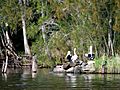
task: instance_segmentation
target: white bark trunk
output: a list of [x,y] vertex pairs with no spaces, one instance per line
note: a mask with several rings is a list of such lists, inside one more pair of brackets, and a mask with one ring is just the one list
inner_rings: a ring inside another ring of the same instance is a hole
[[[46,36],[45,31],[46,33],[46,29],[45,25],[42,25],[42,34],[44,42],[46,48],[45,49],[45,54],[46,54],[50,57],[49,49],[46,41]],[[44,5],[43,0],[42,1],[42,9],[41,11],[42,15],[42,19],[44,16]]]
[[6,44],[8,45],[6,45],[11,51],[13,46],[8,34],[8,31],[6,31]]
[[11,44],[9,36],[7,31],[6,30],[6,35],[7,43],[10,44],[11,47]]
[[[45,31],[45,25],[42,25],[42,34],[44,41],[45,44],[46,42],[46,37],[45,33],[46,29]],[[44,16],[44,10],[43,9],[44,5],[43,0],[42,1],[42,10],[41,11],[42,15],[42,19]]]
[[[18,56],[15,52],[14,52],[12,43],[9,37],[8,31],[7,30],[5,34],[6,40],[6,44],[7,48],[11,54],[12,54],[16,57],[17,61],[19,57]],[[3,42],[3,41],[2,40],[2,42]]]
[[5,61],[3,61],[2,70],[3,74],[4,73],[5,63]]
[[28,43],[27,37],[26,34],[26,24],[25,20],[26,16],[25,17],[26,4],[26,0],[23,0],[23,7],[21,3],[22,13],[22,17],[21,15],[22,20],[22,24],[23,32],[24,44],[25,54],[27,55],[31,55],[30,50]]
[[42,29],[42,34],[44,42],[45,43],[46,43],[46,39],[45,30],[45,26],[43,24]]
[[32,72],[36,72],[37,70],[35,61],[33,59],[32,64]]
[[22,25],[23,31],[24,43],[25,54],[30,55],[31,55],[30,50],[27,39],[26,32],[26,28],[25,19],[25,15],[22,15]]
[[33,73],[37,72],[37,63],[36,56],[33,56],[32,61],[32,72],[35,72]]
[[7,71],[8,61],[8,55],[6,53],[6,60],[5,64],[4,73],[8,72]]
[[112,27],[111,22],[112,24],[112,18],[110,17],[109,21],[109,25],[108,38],[108,45],[109,51],[109,55],[112,55],[113,57],[114,53],[113,47],[112,34]]

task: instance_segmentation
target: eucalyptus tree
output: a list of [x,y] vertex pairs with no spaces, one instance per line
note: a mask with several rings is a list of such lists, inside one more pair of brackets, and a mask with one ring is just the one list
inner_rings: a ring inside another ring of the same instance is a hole
[[[21,28],[22,27],[23,28],[23,32],[24,42],[25,54],[29,54],[30,56],[30,51],[28,43],[26,36],[27,35],[26,32],[26,20],[28,20],[31,14],[30,15],[31,11],[30,13],[30,7],[28,7],[28,0],[16,0],[18,1],[14,0],[10,1],[12,0],[3,0],[1,5],[2,5],[0,10],[1,12],[0,17],[1,15],[1,22],[6,23],[8,23],[9,26],[12,31],[11,33],[13,33],[20,30]],[[22,22],[22,26],[21,27],[21,22]],[[18,28],[19,26],[20,28]]]
[[[0,18],[1,16],[0,21],[2,22],[0,22],[2,34],[1,32],[1,40],[4,48],[9,49],[10,53],[15,54],[13,55],[17,56],[14,49],[13,48],[14,45],[13,44],[11,41],[11,38],[8,37],[11,36],[12,38],[13,33],[16,28],[16,26],[19,20],[19,14],[18,10],[19,10],[17,3],[14,1],[7,0],[3,0],[1,3],[0,10],[1,14],[0,12]],[[9,35],[8,33],[9,31]]]
[[119,25],[120,21],[120,1],[118,0],[114,0],[114,9],[113,7],[114,13],[114,19],[113,23],[114,21],[113,28],[113,29],[115,33],[114,42],[113,41],[114,45],[114,50],[116,54],[120,54],[119,51],[120,53],[120,47],[119,46],[120,42],[119,37],[120,39],[120,23]]
[[51,5],[50,0],[31,0],[32,13],[32,18],[31,18],[29,23],[29,27],[27,27],[28,31],[28,36],[32,41],[33,39],[32,46],[32,52],[36,52],[39,59],[40,59],[39,62],[46,62],[46,60],[51,59],[52,55],[51,57],[51,51],[49,47],[49,41],[51,37],[55,31],[59,31],[58,30],[59,25],[55,22],[55,19],[52,14],[52,10],[53,10]]
[[105,48],[104,48],[107,55],[114,56],[115,52],[114,50],[116,47],[115,43],[116,41],[116,37],[115,39],[117,32],[116,33],[117,29],[118,28],[115,28],[118,22],[116,21],[120,20],[116,18],[118,18],[117,14],[118,16],[119,9],[118,4],[119,6],[119,1],[115,0],[107,0],[103,1],[92,1],[94,4],[94,12],[93,17],[95,18],[91,19],[98,25],[99,25],[99,28],[97,29],[101,30],[98,32],[101,33],[103,39],[103,43],[100,44],[104,47],[105,45]]
[[27,36],[25,35],[27,35],[26,32],[26,15],[27,11],[26,8],[28,7],[25,7],[29,4],[29,0],[19,0],[20,8],[21,8],[21,12],[22,26],[23,30],[24,44],[25,54],[27,55],[31,55],[30,48],[28,44]]
[[1,39],[2,45],[4,49],[4,52],[5,60],[3,60],[2,72],[4,72],[2,73],[6,72],[8,63],[8,60],[12,58],[10,57],[14,58],[12,59],[13,61],[13,63],[18,64],[18,63],[17,61],[19,57],[18,56],[13,46],[14,46],[12,42],[11,41],[10,36],[9,38],[10,34],[12,37],[13,33],[12,35],[13,31],[11,30],[15,30],[17,21],[19,19],[17,15],[18,5],[17,6],[15,1],[13,1],[13,2],[9,0],[4,0],[0,3],[2,3],[0,7],[0,13],[1,11],[0,15],[1,23],[0,22],[1,28],[1,32],[2,30],[1,35]]

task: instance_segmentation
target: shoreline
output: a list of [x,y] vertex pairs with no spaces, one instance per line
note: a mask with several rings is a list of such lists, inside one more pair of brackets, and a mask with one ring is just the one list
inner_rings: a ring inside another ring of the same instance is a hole
[[[120,74],[120,73],[114,72],[106,72],[104,73],[95,71],[93,72],[85,71],[87,72],[74,73],[72,74]],[[12,72],[13,70],[14,69],[19,69],[30,68],[30,71],[32,69],[31,66],[26,65],[28,66],[23,65],[25,66],[20,67],[22,68],[18,67],[14,68],[13,67],[9,67],[9,71],[11,69]],[[38,67],[38,69],[51,69],[52,71],[52,68],[50,67]],[[69,72],[52,72],[55,73],[71,73]],[[1,67],[0,69],[2,69]],[[2,73],[2,72],[1,71],[1,73]]]

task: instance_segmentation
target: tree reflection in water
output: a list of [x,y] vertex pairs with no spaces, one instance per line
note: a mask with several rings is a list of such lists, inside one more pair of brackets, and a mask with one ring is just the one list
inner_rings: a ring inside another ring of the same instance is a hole
[[2,79],[5,81],[7,81],[7,74],[6,73],[2,73]]
[[0,78],[0,90],[119,90],[120,86],[120,74],[81,74],[63,73],[53,73],[48,71],[50,70],[41,69],[36,73],[31,73],[31,72],[30,68],[26,68],[22,69],[22,72],[19,70],[15,72],[12,72],[12,70],[4,74],[1,73]]
[[24,80],[29,79],[27,78],[31,78],[31,68],[29,67],[23,67],[23,70],[21,71],[23,71],[21,75],[21,79]]
[[38,74],[33,72],[32,74],[32,78],[36,78],[37,75]]

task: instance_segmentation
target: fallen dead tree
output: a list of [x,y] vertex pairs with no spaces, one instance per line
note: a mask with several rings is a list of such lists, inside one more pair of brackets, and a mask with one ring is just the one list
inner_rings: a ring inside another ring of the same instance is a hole
[[6,73],[8,65],[14,67],[14,68],[17,67],[21,67],[21,63],[20,58],[15,51],[15,50],[11,41],[9,37],[8,31],[3,29],[2,27],[2,31],[1,35],[0,39],[1,38],[3,50],[4,58],[2,62],[3,62],[2,67],[2,72],[5,73]]

